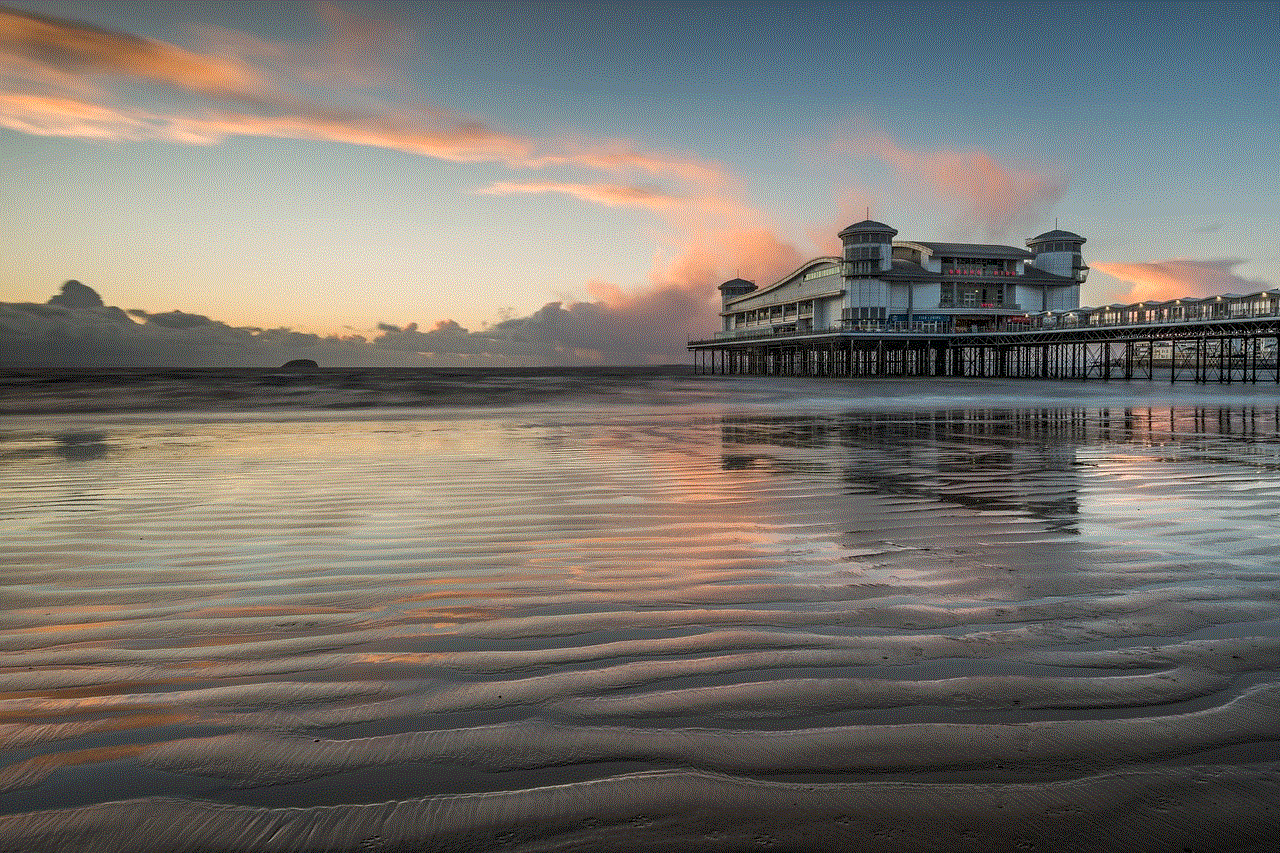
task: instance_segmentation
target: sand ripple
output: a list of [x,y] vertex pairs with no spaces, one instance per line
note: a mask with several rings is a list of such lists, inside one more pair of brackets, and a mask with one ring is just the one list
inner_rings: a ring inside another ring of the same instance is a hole
[[1280,832],[1274,804],[1280,774],[1280,565],[1273,522],[1280,507],[1280,409],[1082,406],[882,412],[831,404],[808,409],[621,406],[593,413],[517,407],[482,417],[183,418],[148,424],[116,419],[85,427],[101,452],[64,455],[42,425],[0,421],[0,573],[5,597],[0,619],[0,850],[201,851],[679,849],[1013,850],[1062,840],[1057,849],[1257,849]]

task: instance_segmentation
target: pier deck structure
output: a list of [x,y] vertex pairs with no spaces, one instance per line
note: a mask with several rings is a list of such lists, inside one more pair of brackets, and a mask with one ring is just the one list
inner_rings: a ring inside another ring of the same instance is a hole
[[999,377],[1049,379],[1156,380],[1231,383],[1280,382],[1280,289],[1257,294],[1129,305],[994,319],[989,329],[963,331],[941,330],[929,323],[846,323],[834,328],[796,332],[722,332],[713,338],[688,342],[697,373],[740,375],[858,377]]

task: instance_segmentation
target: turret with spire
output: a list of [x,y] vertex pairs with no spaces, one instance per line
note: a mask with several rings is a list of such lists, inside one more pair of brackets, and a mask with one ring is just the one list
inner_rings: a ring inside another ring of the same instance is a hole
[[870,219],[868,214],[868,218],[850,225],[838,233],[843,245],[842,257],[846,262],[861,261],[872,261],[870,272],[880,272],[890,269],[892,261],[892,242],[898,231],[887,224]]
[[1073,278],[1079,283],[1086,280],[1089,269],[1083,262],[1081,248],[1087,239],[1077,234],[1058,228],[1056,219],[1054,229],[1027,240],[1026,245],[1035,256],[1032,262],[1039,269],[1058,275]]
[[735,277],[719,285],[718,288],[722,295],[722,301],[726,303],[730,300],[754,291],[757,289],[757,284],[739,277]]

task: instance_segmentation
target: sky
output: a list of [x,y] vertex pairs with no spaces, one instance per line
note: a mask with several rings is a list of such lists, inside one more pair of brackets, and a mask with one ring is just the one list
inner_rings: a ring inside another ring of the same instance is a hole
[[1280,285],[1280,99],[1277,95],[1280,2],[830,3],[130,3],[21,2],[0,6],[0,366],[267,366],[298,356],[335,366],[686,363],[685,343],[717,328],[718,283],[737,275],[765,284],[838,247],[836,232],[869,214],[910,239],[1023,244],[1056,224],[1087,237],[1083,305],[1262,290]]

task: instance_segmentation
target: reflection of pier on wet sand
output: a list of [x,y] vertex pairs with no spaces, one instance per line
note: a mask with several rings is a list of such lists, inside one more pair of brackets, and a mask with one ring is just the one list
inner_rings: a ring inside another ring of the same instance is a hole
[[[1019,407],[947,401],[925,411],[815,398],[787,390],[833,383],[687,378],[652,403],[566,409],[538,404],[431,415],[172,419],[159,426],[112,418],[64,433],[31,420],[0,434],[0,506],[10,525],[0,554],[11,567],[0,652],[7,692],[0,701],[0,851],[610,850],[1091,850],[1272,849],[1280,754],[1280,600],[1274,519],[1280,510],[1280,406],[1089,405],[1080,397]],[[1025,399],[1043,383],[996,382],[998,394]],[[1134,396],[1094,387],[1107,401]],[[768,405],[742,403],[754,387]]]

